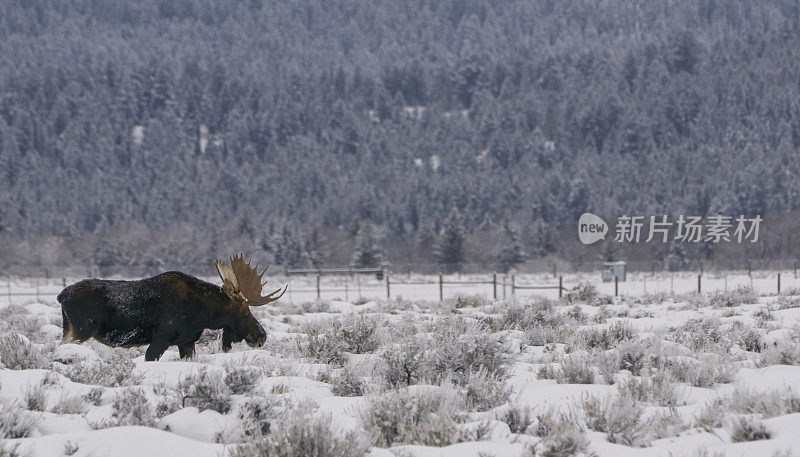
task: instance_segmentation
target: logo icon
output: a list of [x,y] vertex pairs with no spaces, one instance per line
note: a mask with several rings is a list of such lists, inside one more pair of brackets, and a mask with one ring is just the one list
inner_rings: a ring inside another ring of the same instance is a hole
[[608,226],[602,218],[591,213],[584,213],[579,217],[578,228],[578,235],[581,242],[588,245],[605,238],[605,236],[608,231]]

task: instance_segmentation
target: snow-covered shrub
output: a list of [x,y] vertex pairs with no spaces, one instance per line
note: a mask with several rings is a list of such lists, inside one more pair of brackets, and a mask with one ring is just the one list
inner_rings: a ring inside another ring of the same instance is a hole
[[61,373],[74,382],[97,385],[107,387],[119,387],[136,385],[141,381],[141,377],[134,372],[135,364],[128,350],[116,348],[107,352],[99,361],[91,362],[85,361],[59,369]]
[[595,377],[593,366],[584,357],[572,356],[562,358],[560,365],[560,376],[556,381],[561,384],[593,384]]
[[542,298],[523,304],[512,301],[501,314],[497,325],[498,329],[510,329],[525,330],[532,329],[543,326],[553,327],[564,318],[555,310],[553,302],[546,298]]
[[739,388],[727,397],[722,400],[730,411],[741,414],[759,414],[766,418],[800,412],[800,396],[790,388],[765,392]]
[[620,358],[618,352],[610,351],[605,353],[595,354],[593,362],[604,383],[608,385],[612,385],[616,383],[620,365]]
[[142,390],[134,388],[129,388],[118,393],[112,405],[112,418],[114,426],[145,426],[152,427],[155,423],[155,419],[146,395]]
[[680,412],[675,407],[671,407],[667,410],[656,411],[648,417],[651,424],[650,430],[651,430],[650,439],[655,440],[674,437],[679,435],[690,428],[689,424],[685,422]]
[[570,457],[584,454],[590,442],[585,432],[575,421],[565,417],[542,414],[537,417],[536,435],[541,437],[541,441],[527,449],[526,456],[535,457]]
[[307,342],[301,343],[298,339],[298,348],[300,353],[319,362],[327,364],[342,365],[345,360],[345,346],[343,340],[332,333],[326,330],[328,322],[322,324],[318,323],[312,323],[305,326],[303,330],[307,337]]
[[694,422],[697,426],[707,431],[724,426],[724,420],[728,413],[728,408],[723,399],[715,399],[715,400],[705,405],[695,417]]
[[704,356],[697,360],[680,360],[668,362],[667,367],[677,381],[686,383],[694,387],[710,388],[717,384],[725,384],[734,382],[738,369],[740,368],[725,358],[716,356]]
[[380,320],[360,314],[358,315],[350,315],[338,321],[330,330],[336,333],[342,340],[345,351],[358,354],[362,354],[372,352],[379,348],[381,342],[379,332]]
[[729,307],[738,306],[744,304],[754,304],[758,302],[758,294],[754,288],[749,286],[740,285],[734,289],[710,293],[707,298],[707,302],[709,306],[718,307]]
[[474,411],[486,411],[507,402],[509,398],[511,391],[506,382],[504,377],[499,379],[490,374],[484,369],[470,373],[466,380],[465,388],[466,392],[466,405],[469,410]]
[[37,411],[41,412],[46,410],[47,404],[47,399],[45,387],[41,382],[37,386],[27,386],[24,391],[25,405],[26,408],[31,411]]
[[606,433],[606,437],[609,442],[635,447],[649,446],[650,422],[644,415],[645,410],[643,405],[630,396],[624,395],[619,395],[614,399],[602,399],[592,396],[585,397],[582,402],[585,421],[588,428],[595,431]]
[[760,358],[757,362],[757,366],[761,367],[775,365],[791,365],[795,366],[800,365],[800,346],[796,343],[789,346],[778,348],[771,347],[763,351]]
[[251,366],[241,366],[230,364],[226,366],[225,383],[233,394],[242,395],[247,395],[252,393],[262,375],[262,371]]
[[0,457],[29,457],[30,454],[22,449],[21,444],[19,443],[12,444],[3,439],[0,439]]
[[482,295],[469,295],[457,294],[444,300],[443,305],[460,309],[461,308],[476,308],[491,305],[492,301],[488,298]]
[[27,337],[16,333],[11,333],[0,336],[0,366],[14,370],[34,369],[49,368],[50,364],[53,345],[42,345],[31,343]]
[[684,324],[671,330],[668,336],[670,340],[687,346],[691,351],[699,353],[708,352],[723,354],[728,352],[728,348],[734,343],[729,339],[727,330],[719,318],[713,317],[714,318],[694,319],[690,319]]
[[617,361],[618,361],[620,370],[627,370],[636,376],[640,376],[647,365],[650,355],[645,344],[641,341],[623,343],[613,350]]
[[18,333],[27,337],[33,337],[39,333],[39,329],[42,324],[35,316],[31,316],[26,310],[24,306],[13,304],[0,309],[0,331],[4,333]]
[[524,330],[523,337],[523,342],[529,346],[545,346],[545,345],[562,341],[561,332],[556,327],[547,325],[535,325],[534,327]]
[[385,347],[381,355],[381,359],[383,363],[383,377],[384,383],[387,387],[392,388],[411,385],[417,383],[422,375],[423,356],[423,352],[425,348],[423,342],[419,339],[413,339],[404,342]]
[[438,389],[412,391],[408,389],[395,390],[370,399],[368,408],[362,414],[362,423],[371,435],[373,444],[377,446],[388,447],[394,444],[418,444],[432,446],[445,446],[465,440],[466,436],[457,426],[456,417],[463,402],[452,390]]
[[231,394],[223,375],[215,371],[207,369],[203,369],[186,376],[178,385],[178,390],[182,398],[182,402],[183,406],[195,406],[201,411],[210,409],[225,415],[230,409],[231,403]]
[[67,441],[64,446],[64,455],[69,456],[75,455],[80,449],[79,443],[76,441]]
[[638,401],[655,404],[662,407],[673,406],[680,406],[685,404],[685,397],[684,392],[680,391],[674,384],[669,372],[663,371],[658,371],[649,376],[645,376],[637,378],[631,378],[619,385],[618,388],[619,395],[624,396],[628,396]]
[[283,383],[279,383],[273,385],[270,391],[270,394],[277,394],[277,395],[290,393],[289,392],[291,391],[291,387],[287,384]]
[[83,397],[85,401],[95,406],[100,406],[102,401],[102,396],[104,392],[103,388],[97,387],[93,387],[90,391],[86,393]]
[[368,449],[363,439],[353,431],[342,435],[331,426],[331,418],[327,416],[310,416],[299,413],[293,413],[276,425],[267,438],[238,447],[230,454],[234,457],[260,457],[265,456],[276,457],[362,457],[366,455]]
[[588,303],[598,296],[598,290],[591,282],[581,282],[567,291],[564,297],[571,303],[575,301]]
[[771,439],[771,433],[767,427],[760,421],[752,417],[746,417],[738,417],[731,420],[727,428],[733,442],[744,442]]
[[534,422],[534,414],[532,408],[521,404],[512,403],[503,411],[498,415],[498,419],[508,425],[509,429],[512,433],[520,434],[525,433]]
[[545,364],[538,370],[537,377],[538,379],[555,380],[562,379],[563,375],[560,367],[552,364]]
[[155,409],[154,413],[157,418],[162,418],[177,411],[182,408],[184,402],[183,398],[177,390],[172,386],[163,382],[159,382],[152,386],[156,399]]
[[77,396],[62,396],[58,403],[55,404],[51,410],[51,412],[58,414],[83,414],[88,408],[85,397],[76,395]]
[[431,339],[428,346],[423,354],[423,369],[425,379],[438,383],[448,379],[463,386],[470,374],[484,369],[488,374],[498,379],[504,379],[506,375],[506,366],[509,360],[509,356],[505,347],[496,337],[488,333],[480,324],[461,318],[442,318],[430,326]]
[[238,413],[238,417],[242,424],[242,428],[245,436],[250,437],[263,437],[268,435],[272,425],[280,416],[281,412],[279,402],[265,397],[253,397],[244,402],[241,406]]
[[577,322],[581,324],[585,324],[587,322],[588,318],[579,305],[576,305],[569,309],[566,315]]
[[14,439],[27,437],[36,426],[41,419],[41,416],[22,409],[19,405],[0,400],[0,439]]
[[761,332],[751,326],[742,323],[738,321],[734,321],[731,325],[730,330],[731,334],[735,337],[736,344],[741,348],[749,352],[760,352],[764,349],[764,345]]
[[367,387],[366,383],[360,378],[351,366],[345,366],[339,373],[333,374],[326,372],[321,373],[321,377],[320,381],[329,383],[332,387],[331,390],[334,395],[346,397],[355,397],[364,395]]
[[320,313],[329,312],[331,304],[330,301],[324,300],[317,300],[315,301],[303,302],[300,309],[301,313]]
[[636,330],[626,321],[618,321],[607,327],[585,330],[579,332],[577,336],[575,344],[577,347],[589,350],[596,349],[608,350],[613,348],[625,341],[629,341],[636,338]]

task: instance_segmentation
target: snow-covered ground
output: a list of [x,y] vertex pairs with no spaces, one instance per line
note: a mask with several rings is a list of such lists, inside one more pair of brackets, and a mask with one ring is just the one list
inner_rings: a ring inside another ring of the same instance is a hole
[[[696,274],[673,278],[632,275],[623,287],[624,297],[608,297],[608,284],[576,286],[582,278],[572,275],[564,284],[572,289],[562,300],[535,298],[526,293],[494,301],[485,296],[446,294],[445,303],[438,303],[438,284],[419,286],[428,299],[392,287],[393,300],[358,301],[357,291],[346,300],[305,301],[299,293],[269,309],[253,308],[269,335],[264,348],[252,349],[240,343],[229,353],[221,353],[218,333],[207,332],[199,343],[196,357],[182,362],[173,347],[157,362],[143,362],[143,349],[111,349],[94,342],[60,345],[61,308],[50,294],[0,307],[0,435],[6,451],[39,456],[139,456],[143,455],[248,456],[570,456],[800,456],[800,296],[792,295],[794,276],[785,273],[781,285],[789,294],[777,295],[769,287],[775,276],[753,277],[728,277],[727,292],[669,294],[669,289],[688,292],[696,287]],[[517,284],[552,283],[552,277],[516,277]],[[647,294],[638,289],[647,278]]]

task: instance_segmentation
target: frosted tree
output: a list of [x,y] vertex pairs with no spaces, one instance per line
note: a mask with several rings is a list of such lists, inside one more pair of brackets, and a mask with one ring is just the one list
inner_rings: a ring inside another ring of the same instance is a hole
[[506,238],[504,248],[503,246],[497,256],[497,260],[498,266],[501,272],[506,273],[512,268],[526,260],[529,256],[523,251],[519,235],[508,219],[503,222],[503,230]]
[[444,223],[441,231],[438,245],[435,253],[440,264],[442,264],[447,272],[457,271],[465,260],[464,247],[465,230],[461,216],[455,206]]
[[669,271],[676,271],[685,269],[689,267],[689,261],[684,247],[679,243],[672,243],[669,248],[669,252],[665,258],[666,265]]
[[281,228],[273,235],[270,243],[270,247],[276,264],[292,268],[303,268],[309,266],[309,258],[305,251],[305,244],[299,231],[293,227],[288,222],[284,222]]
[[356,236],[356,243],[353,257],[352,266],[358,268],[368,268],[381,266],[383,262],[383,254],[378,245],[373,224],[369,220],[361,223]]
[[323,245],[323,240],[316,229],[304,237],[304,253],[310,264],[315,267],[320,267],[324,264],[325,253]]

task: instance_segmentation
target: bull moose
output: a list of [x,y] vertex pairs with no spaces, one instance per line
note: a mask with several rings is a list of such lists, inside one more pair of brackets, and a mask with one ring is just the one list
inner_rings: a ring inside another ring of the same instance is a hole
[[129,281],[117,280],[85,279],[65,288],[57,297],[62,307],[63,327],[63,342],[74,340],[83,342],[91,338],[111,347],[131,347],[149,344],[145,354],[145,361],[158,360],[169,346],[177,345],[181,358],[191,357],[195,350],[195,344],[205,329],[223,329],[222,348],[226,353],[231,349],[232,343],[244,340],[252,347],[260,347],[266,339],[266,332],[250,311],[249,306],[263,306],[278,299],[285,293],[286,288],[279,294],[280,288],[265,296],[261,295],[263,276],[267,269],[258,274],[258,264],[254,267],[240,255],[230,258],[230,267],[217,259],[215,264],[223,285],[218,286],[178,271],[167,272],[145,279]]

